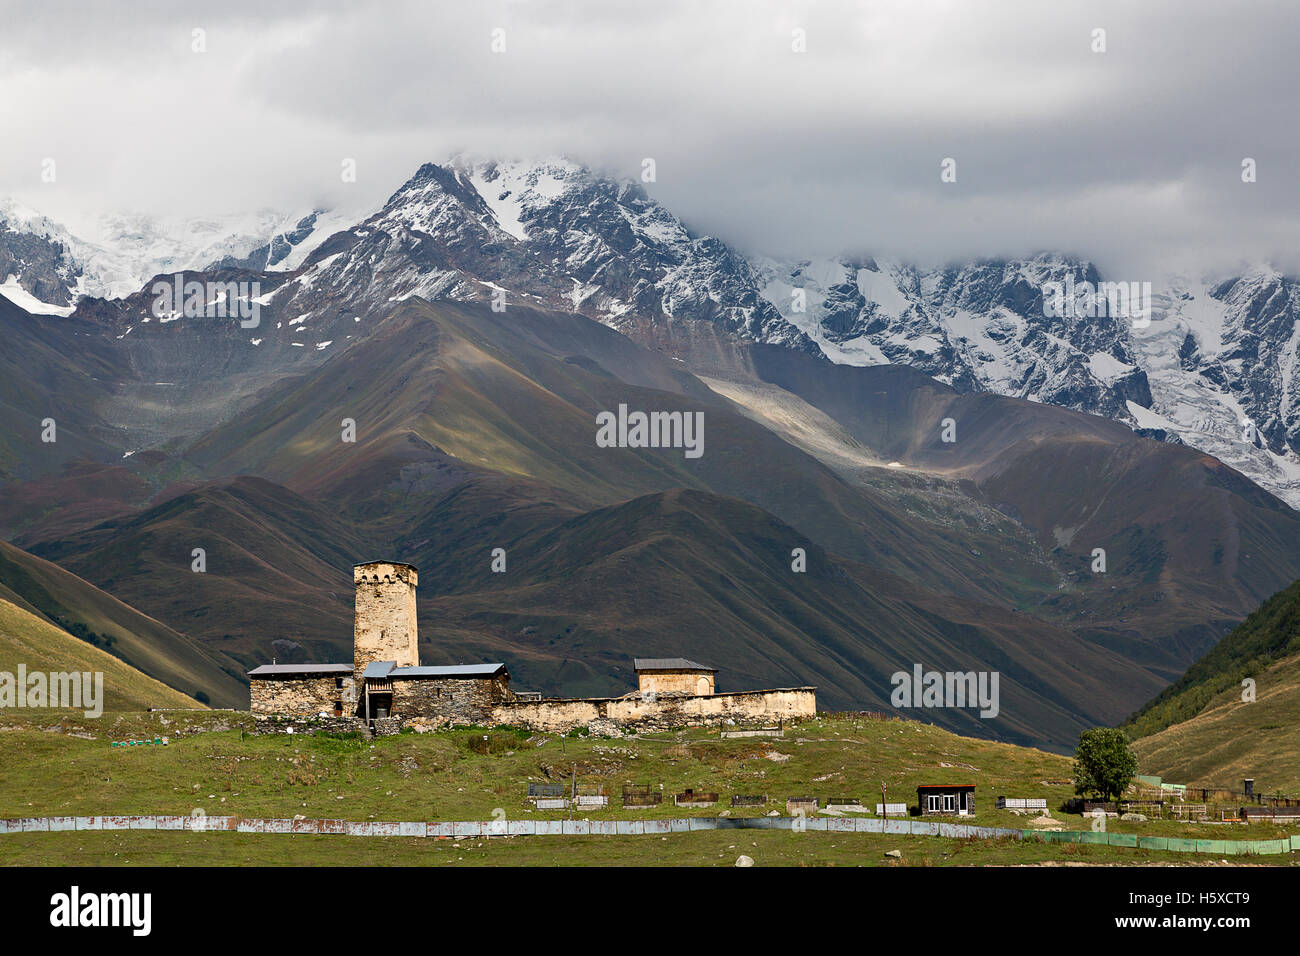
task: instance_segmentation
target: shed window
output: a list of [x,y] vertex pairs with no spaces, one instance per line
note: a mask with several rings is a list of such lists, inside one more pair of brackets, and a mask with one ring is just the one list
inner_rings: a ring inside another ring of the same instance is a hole
[[946,812],[954,812],[956,808],[956,796],[953,794],[943,794],[943,810]]
[[941,797],[936,794],[932,795],[927,795],[927,809],[931,812],[939,812],[941,805]]

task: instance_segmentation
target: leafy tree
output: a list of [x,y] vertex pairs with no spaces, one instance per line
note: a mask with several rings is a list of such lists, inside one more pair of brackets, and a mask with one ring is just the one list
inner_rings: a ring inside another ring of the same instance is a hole
[[1120,798],[1138,771],[1137,759],[1129,748],[1126,734],[1120,729],[1100,727],[1081,732],[1074,762],[1075,790],[1077,794],[1097,793],[1103,799]]

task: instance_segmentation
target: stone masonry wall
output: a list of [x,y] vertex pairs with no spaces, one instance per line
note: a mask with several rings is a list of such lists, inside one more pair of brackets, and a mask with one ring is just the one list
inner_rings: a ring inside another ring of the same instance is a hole
[[577,727],[586,727],[598,733],[659,730],[691,725],[766,725],[777,721],[815,716],[816,710],[815,689],[810,687],[754,691],[700,696],[664,697],[648,700],[638,695],[622,698],[563,699],[504,702],[493,709],[493,722],[520,725],[538,731],[565,733]]
[[275,716],[260,716],[254,719],[254,732],[259,734],[276,733],[310,734],[321,732],[330,734],[357,733],[364,733],[366,728],[365,721],[355,717]]
[[313,716],[323,712],[333,716],[336,702],[341,702],[344,714],[350,715],[355,707],[355,684],[351,676],[343,675],[343,688],[336,687],[336,675],[314,675],[301,677],[254,678],[250,682],[250,709],[253,714],[276,714]]
[[486,679],[453,679],[449,678],[425,679],[393,679],[392,716],[396,718],[428,717],[458,724],[476,724],[493,723],[494,708],[514,698],[505,676]]
[[[815,716],[816,710],[815,688],[792,688],[706,695],[640,696],[519,701],[510,690],[507,677],[487,679],[393,679],[391,717],[374,725],[377,733],[393,733],[410,724],[421,731],[449,725],[515,725],[541,732],[564,733],[583,726],[595,733],[616,736],[625,732],[652,732],[696,725],[768,726],[779,721]],[[344,678],[345,688],[336,688],[333,676],[252,681],[252,711],[262,732],[287,730],[287,725],[295,725],[295,732],[309,732],[329,726],[364,728],[366,722],[352,718],[352,678]],[[345,717],[333,718],[334,702],[343,695]]]
[[377,661],[395,661],[399,667],[418,666],[416,603],[417,572],[408,566],[380,562],[354,567],[355,603],[354,628],[354,675],[359,682],[361,673],[368,664]]

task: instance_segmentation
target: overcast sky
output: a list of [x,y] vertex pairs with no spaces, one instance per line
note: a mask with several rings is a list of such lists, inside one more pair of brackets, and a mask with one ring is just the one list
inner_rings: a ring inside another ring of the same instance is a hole
[[[1294,271],[1300,250],[1300,124],[1296,119],[1300,4],[1180,0],[1078,4],[1053,0],[974,2],[791,2],[680,0],[498,0],[274,4],[263,0],[108,3],[0,0],[0,191],[79,229],[103,212],[197,215],[381,202],[423,162],[459,153],[516,158],[555,153],[635,177],[645,156],[656,160],[658,181],[647,188],[696,230],[718,235],[747,251],[799,257],[855,252],[933,261],[1059,249],[1094,258],[1111,274],[1128,276],[1164,258],[1202,268],[1265,258]],[[1243,184],[1240,164],[1248,156],[1258,163],[1258,183]],[[340,182],[342,159],[356,159],[357,183]],[[941,161],[956,160],[956,183],[940,182]],[[41,183],[42,161],[53,158],[57,181]],[[792,51],[796,27],[806,32],[806,53]],[[1096,28],[1105,29],[1105,53],[1092,52]],[[493,30],[504,30],[505,52],[492,52]],[[195,29],[203,30],[207,52],[193,52]]]

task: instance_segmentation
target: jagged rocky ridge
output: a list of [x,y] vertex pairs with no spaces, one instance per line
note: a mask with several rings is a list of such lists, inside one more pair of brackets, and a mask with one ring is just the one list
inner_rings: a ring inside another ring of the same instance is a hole
[[[1153,279],[1151,323],[1140,328],[1123,316],[1046,316],[1042,291],[1047,282],[1108,280],[1088,261],[1047,253],[1022,259],[981,261],[928,270],[880,258],[786,262],[746,257],[716,238],[698,236],[636,184],[557,159],[539,162],[425,164],[375,212],[356,223],[320,210],[290,217],[268,216],[223,235],[212,223],[183,249],[149,258],[167,243],[143,226],[116,225],[119,249],[81,242],[50,221],[0,205],[0,277],[12,298],[19,290],[61,312],[86,295],[119,299],[157,271],[221,268],[268,276],[262,303],[269,321],[246,339],[249,347],[282,348],[299,363],[348,343],[371,308],[408,297],[513,301],[577,311],[634,335],[638,321],[708,321],[739,337],[825,354],[839,364],[908,364],[963,391],[988,391],[1067,407],[1116,419],[1155,439],[1180,441],[1217,456],[1294,505],[1300,507],[1300,386],[1296,374],[1300,302],[1296,280],[1265,267],[1222,279],[1176,276]],[[146,294],[95,309],[125,326],[151,321]]]

